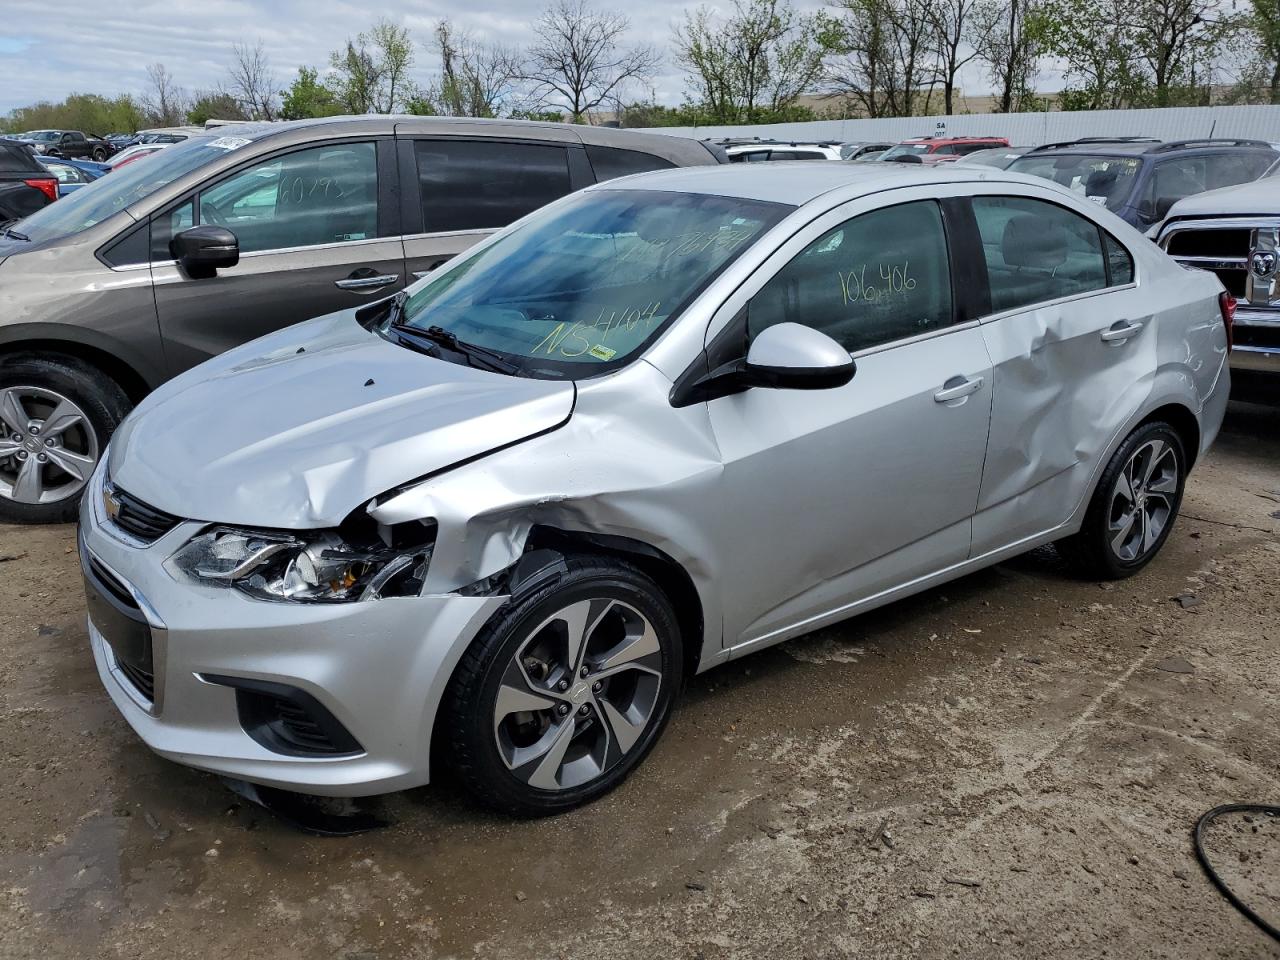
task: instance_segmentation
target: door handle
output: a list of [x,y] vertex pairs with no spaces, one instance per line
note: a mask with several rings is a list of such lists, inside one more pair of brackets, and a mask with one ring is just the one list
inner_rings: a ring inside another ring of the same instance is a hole
[[1100,334],[1100,338],[1105,342],[1112,343],[1122,342],[1137,334],[1143,327],[1143,322],[1135,322],[1119,321]]
[[981,388],[984,382],[984,378],[980,376],[971,378],[966,378],[962,376],[956,376],[947,380],[942,389],[934,394],[934,401],[940,403],[945,403],[962,398],[974,393]]
[[450,257],[443,257],[428,264],[424,270],[417,271],[413,271],[413,276],[418,279],[425,277],[448,261]]
[[365,277],[350,277],[343,280],[335,281],[335,287],[346,290],[374,290],[398,282],[400,278],[396,275],[376,275]]

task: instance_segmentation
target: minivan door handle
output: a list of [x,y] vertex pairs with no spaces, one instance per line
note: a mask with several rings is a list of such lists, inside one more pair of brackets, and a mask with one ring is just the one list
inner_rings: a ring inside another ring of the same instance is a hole
[[398,275],[386,274],[375,274],[367,270],[356,271],[346,279],[335,281],[335,286],[341,289],[361,291],[374,290],[399,282],[400,278]]
[[947,380],[942,389],[934,394],[934,401],[940,403],[945,403],[966,397],[980,389],[984,382],[984,378],[980,376],[971,378],[967,378],[963,376],[955,376]]
[[1143,322],[1130,322],[1121,320],[1117,322],[1100,334],[1101,340],[1110,343],[1121,343],[1137,334],[1143,327]]

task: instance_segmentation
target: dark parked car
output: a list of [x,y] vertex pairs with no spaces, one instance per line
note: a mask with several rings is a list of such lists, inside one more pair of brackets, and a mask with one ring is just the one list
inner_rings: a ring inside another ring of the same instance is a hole
[[1043,145],[1027,153],[1007,167],[1010,171],[1031,174],[1050,179],[1105,206],[1133,226],[1144,230],[1163,220],[1175,202],[1189,196],[1258,179],[1279,159],[1276,151],[1265,141],[1236,139],[1202,139],[1165,142],[1143,137],[1098,138]]
[[65,196],[98,179],[106,172],[98,164],[91,162],[41,157],[38,162],[57,178],[59,186],[59,196]]
[[39,154],[54,157],[89,159],[100,162],[104,161],[115,152],[115,147],[107,140],[78,131],[62,130],[40,130],[29,132],[23,135],[23,141],[29,143],[34,151]]
[[24,145],[16,141],[0,139],[0,230],[7,224],[36,212],[59,198],[59,186],[57,177],[39,162]]
[[0,418],[9,442],[0,442],[0,522],[70,520],[85,482],[131,404],[171,376],[243,342],[296,322],[386,298],[502,227],[565,194],[593,183],[652,169],[718,163],[723,154],[692,139],[562,124],[369,116],[221,128],[172,145],[8,228],[0,243]]

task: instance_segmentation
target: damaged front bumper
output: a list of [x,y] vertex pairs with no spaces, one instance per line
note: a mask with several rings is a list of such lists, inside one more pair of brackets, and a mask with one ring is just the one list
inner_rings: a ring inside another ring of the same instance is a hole
[[89,636],[100,677],[115,704],[143,740],[160,755],[186,765],[251,782],[320,795],[361,797],[425,784],[429,778],[432,727],[453,667],[473,638],[506,597],[449,594],[326,604],[263,602],[228,590],[176,581],[163,563],[206,524],[184,521],[152,543],[137,542],[114,526],[102,510],[102,468],[92,480],[81,507],[80,548],[89,604]]

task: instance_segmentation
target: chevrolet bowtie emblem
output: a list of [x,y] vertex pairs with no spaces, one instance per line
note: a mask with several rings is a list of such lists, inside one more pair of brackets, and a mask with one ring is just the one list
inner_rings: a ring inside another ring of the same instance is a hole
[[114,488],[110,483],[105,483],[102,492],[102,500],[104,511],[109,519],[114,521],[118,517],[121,506],[120,500],[117,497]]

